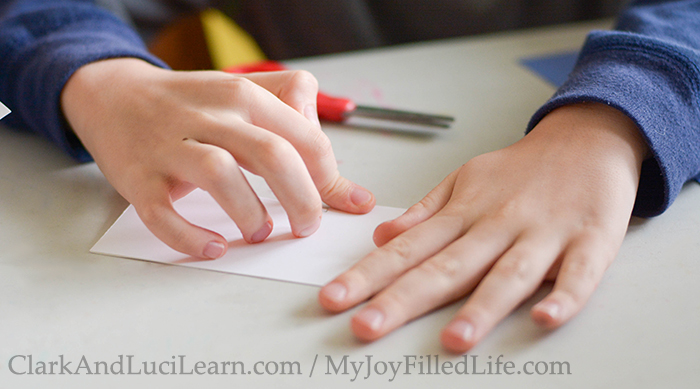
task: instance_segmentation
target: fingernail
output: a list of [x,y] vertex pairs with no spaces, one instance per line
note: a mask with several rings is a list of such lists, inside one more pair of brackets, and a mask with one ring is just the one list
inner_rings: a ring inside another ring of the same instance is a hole
[[358,186],[355,186],[352,191],[350,197],[352,203],[358,206],[364,205],[372,199],[372,194],[363,188]]
[[299,232],[297,236],[300,237],[307,237],[311,235],[315,232],[317,231],[320,226],[321,222],[321,217],[319,217],[319,219],[312,225]]
[[311,122],[320,127],[320,124],[317,112],[316,107],[312,105],[307,105],[304,109],[304,116],[311,121]]
[[337,282],[333,282],[325,286],[322,290],[324,297],[336,303],[339,303],[343,301],[347,295],[347,290],[345,286]]
[[268,221],[263,227],[251,236],[251,243],[257,243],[261,242],[267,238],[271,232],[272,230],[272,223]]
[[446,329],[449,332],[455,337],[460,339],[465,342],[472,342],[474,335],[474,328],[472,324],[465,320],[456,320],[450,323]]
[[541,302],[535,305],[533,309],[544,313],[548,315],[552,319],[558,320],[561,314],[561,309],[559,304],[549,301],[544,301],[546,302]]
[[210,241],[205,247],[203,251],[203,255],[207,258],[214,259],[221,257],[225,251],[225,246],[221,243],[217,241]]
[[384,321],[384,314],[377,309],[373,308],[368,308],[361,311],[355,316],[355,320],[356,320],[368,328],[373,331],[379,330],[382,325]]

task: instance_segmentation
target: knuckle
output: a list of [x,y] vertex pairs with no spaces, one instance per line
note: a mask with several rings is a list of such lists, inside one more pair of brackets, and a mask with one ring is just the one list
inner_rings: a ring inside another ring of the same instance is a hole
[[412,257],[413,249],[410,241],[403,237],[399,236],[387,244],[378,249],[389,256],[388,257],[403,263],[409,262]]
[[389,282],[391,275],[386,272],[379,269],[378,265],[380,258],[376,257],[376,254],[372,253],[357,263],[349,270],[339,276],[338,280],[356,290],[361,290],[371,294],[378,286],[382,286]]
[[247,91],[252,90],[255,84],[247,78],[243,77],[233,77],[228,80],[227,84],[226,84],[231,91]]
[[572,277],[580,282],[586,282],[584,283],[594,282],[597,284],[599,277],[599,272],[596,267],[592,264],[590,260],[582,259],[583,260],[572,261],[567,264],[567,273]]
[[319,160],[327,158],[333,155],[332,145],[330,140],[327,135],[323,132],[319,130],[314,130],[309,132],[309,141],[307,144],[310,153],[315,160]]
[[458,258],[448,257],[440,257],[424,262],[422,266],[419,267],[420,270],[425,272],[440,276],[441,278],[454,279],[459,276],[461,267],[461,262]]
[[441,224],[445,226],[449,226],[451,230],[460,232],[459,235],[463,235],[468,229],[469,224],[468,219],[464,216],[468,213],[459,207],[449,206],[451,207],[446,207],[440,212],[434,216],[435,220],[439,220]]
[[394,315],[404,314],[406,309],[411,306],[411,302],[407,298],[406,294],[392,288],[388,288],[381,293],[380,305],[384,306],[389,311]]
[[372,264],[366,260],[359,262],[349,270],[341,275],[339,278],[345,285],[349,285],[359,290],[364,290],[368,288],[373,278],[376,273]]
[[309,72],[305,70],[292,70],[291,73],[290,84],[294,87],[298,86],[305,87],[310,87],[314,89],[318,89],[318,82],[316,78]]
[[286,171],[290,165],[290,161],[298,158],[298,154],[292,145],[287,141],[279,137],[273,137],[271,136],[262,141],[259,145],[259,153],[261,161],[266,161],[268,168],[273,171]]
[[210,183],[218,183],[226,179],[231,175],[231,171],[237,167],[237,163],[231,154],[224,150],[220,149],[213,149],[206,152],[202,157],[200,161],[200,171],[203,179]]
[[244,77],[231,77],[223,84],[230,97],[234,101],[245,101],[249,99],[251,95],[255,93],[256,88],[256,84],[248,79]]
[[503,201],[490,216],[492,220],[502,223],[511,224],[511,221],[516,220],[531,220],[532,218],[527,217],[528,209],[526,205],[514,198]]
[[512,254],[498,261],[494,266],[492,270],[496,275],[503,279],[513,280],[521,282],[529,280],[533,274],[533,267],[530,261],[526,260],[525,255],[519,254]]

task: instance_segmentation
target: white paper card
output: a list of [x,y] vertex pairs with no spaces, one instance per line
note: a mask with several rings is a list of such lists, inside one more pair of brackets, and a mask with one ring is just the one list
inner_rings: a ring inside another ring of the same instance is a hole
[[398,217],[404,209],[377,206],[371,213],[363,215],[354,215],[332,210],[324,210],[321,226],[317,232],[306,238],[294,238],[286,214],[277,200],[261,199],[273,219],[274,229],[265,242],[254,244],[246,243],[235,224],[207,192],[198,189],[175,203],[176,210],[190,222],[221,234],[230,242],[226,256],[215,260],[202,260],[185,255],[170,248],[159,240],[145,227],[132,206],[128,207],[118,220],[92,248],[91,252],[96,253],[258,277],[320,286],[330,281],[375,248],[372,239],[373,231],[379,223]]

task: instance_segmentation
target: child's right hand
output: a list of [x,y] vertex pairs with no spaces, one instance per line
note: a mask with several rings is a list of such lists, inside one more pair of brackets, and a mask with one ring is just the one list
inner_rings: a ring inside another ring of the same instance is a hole
[[322,201],[335,208],[351,213],[366,213],[374,207],[375,199],[370,192],[340,176],[329,140],[321,130],[316,113],[317,82],[309,73],[298,71],[263,73],[240,76],[217,72],[176,72],[159,68],[137,59],[121,58],[91,63],[80,68],[68,81],[61,96],[62,109],[70,125],[115,189],[133,205],[146,226],[160,239],[174,249],[196,257],[217,258],[225,253],[228,244],[221,235],[189,223],[174,210],[172,202],[199,187],[209,192],[238,226],[247,242],[261,242],[272,231],[272,220],[240,170],[240,166],[265,179],[287,212],[294,236],[306,237],[318,229],[322,213]]

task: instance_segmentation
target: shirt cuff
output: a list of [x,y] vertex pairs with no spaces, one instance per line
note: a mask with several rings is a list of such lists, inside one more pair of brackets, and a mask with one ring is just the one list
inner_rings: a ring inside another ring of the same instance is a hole
[[697,55],[692,49],[675,46],[634,34],[621,32],[598,31],[590,34],[574,68],[567,81],[544,106],[535,113],[528,126],[528,132],[548,113],[561,106],[584,102],[596,102],[606,104],[623,112],[635,122],[650,148],[652,157],[643,162],[638,191],[633,214],[645,217],[658,215],[668,208],[680,191],[683,184],[690,179],[700,177],[700,111],[698,104],[700,73],[696,67]]

